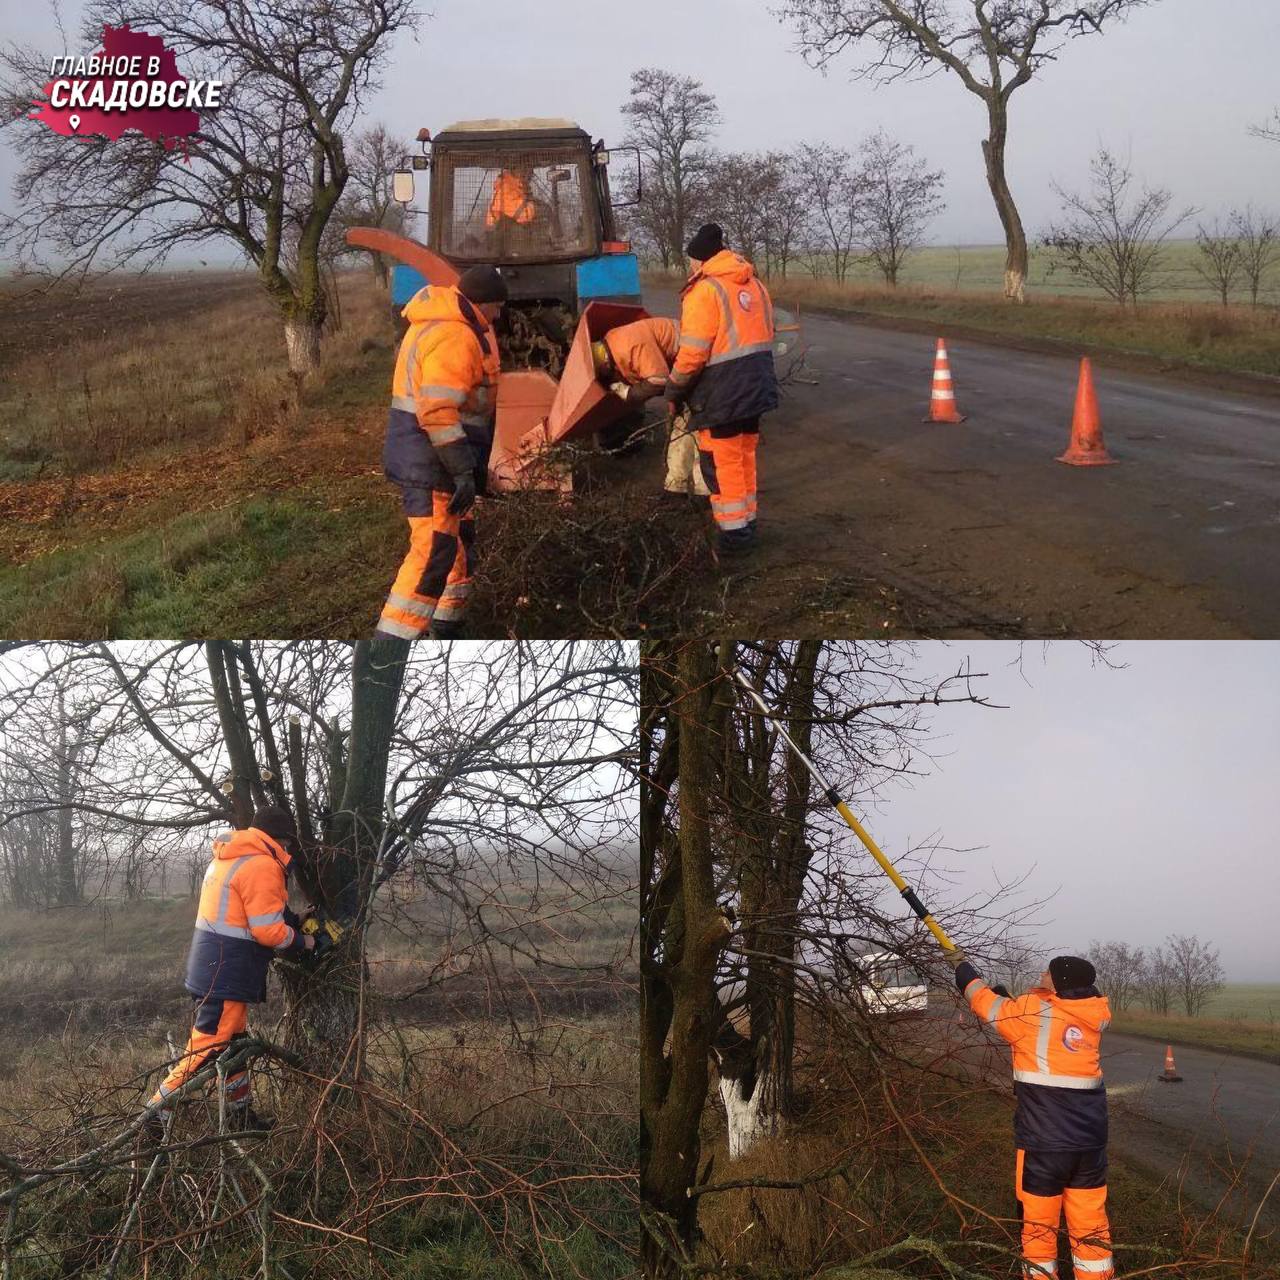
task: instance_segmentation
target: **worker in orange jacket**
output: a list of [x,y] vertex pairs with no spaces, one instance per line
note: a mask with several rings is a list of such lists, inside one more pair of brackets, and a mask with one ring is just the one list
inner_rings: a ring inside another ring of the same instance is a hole
[[[629,404],[639,406],[664,393],[678,349],[679,332],[675,322],[661,317],[647,317],[609,329],[603,339],[591,344],[597,377],[617,396]],[[669,414],[669,435],[666,454],[667,470],[664,488],[670,494],[707,496],[709,491],[700,470],[696,438],[689,427],[688,409]]]
[[1014,1123],[1017,1148],[1015,1188],[1022,1215],[1023,1280],[1057,1276],[1057,1235],[1060,1217],[1065,1216],[1075,1280],[1112,1280],[1114,1270],[1106,1205],[1108,1110],[1100,1062],[1101,1033],[1110,1023],[1109,1002],[1095,987],[1095,968],[1088,960],[1072,956],[1055,956],[1033,990],[1013,998],[1001,987],[989,987],[962,952],[950,953],[956,965],[956,983],[975,1014],[1011,1045],[1016,1109]]
[[500,356],[493,326],[507,298],[507,287],[496,268],[478,265],[464,272],[456,286],[426,286],[402,310],[409,325],[398,352],[383,460],[386,477],[400,487],[411,542],[377,624],[377,631],[413,641],[426,635],[444,639],[460,635],[472,579],[475,537],[472,511],[478,492],[483,489],[491,444]]
[[673,404],[688,404],[697,436],[701,465],[710,493],[720,549],[728,554],[749,549],[755,544],[758,502],[756,456],[761,416],[778,406],[778,390],[774,364],[774,325],[772,300],[748,261],[725,247],[721,227],[706,223],[686,246],[694,270],[682,293],[679,349],[666,393]]
[[536,216],[536,207],[530,195],[526,173],[503,168],[495,181],[490,204],[486,214],[486,226],[493,229],[506,219],[522,227],[530,225]]
[[[298,834],[292,816],[282,808],[267,806],[257,809],[250,828],[231,832],[213,842],[213,857],[204,878],[186,970],[185,987],[196,1003],[192,1029],[184,1052],[147,1104],[159,1108],[182,1084],[237,1039],[246,1035],[248,1005],[266,1000],[267,971],[273,957],[312,950],[315,940],[301,932],[301,919],[287,907],[287,876]],[[263,1123],[250,1109],[250,1075],[244,1067],[225,1078],[225,1098],[231,1122],[237,1127],[258,1127]],[[147,1130],[156,1139],[163,1131],[158,1109],[148,1117]]]

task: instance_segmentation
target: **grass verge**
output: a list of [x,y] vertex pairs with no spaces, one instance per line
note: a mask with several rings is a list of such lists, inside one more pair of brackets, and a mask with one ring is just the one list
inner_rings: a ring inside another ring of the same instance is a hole
[[1260,1059],[1267,1062],[1280,1063],[1280,1020],[1264,1021],[1241,1016],[1214,1018],[1156,1014],[1141,1010],[1124,1010],[1115,1014],[1112,1021],[1112,1030],[1175,1045],[1182,1044]]

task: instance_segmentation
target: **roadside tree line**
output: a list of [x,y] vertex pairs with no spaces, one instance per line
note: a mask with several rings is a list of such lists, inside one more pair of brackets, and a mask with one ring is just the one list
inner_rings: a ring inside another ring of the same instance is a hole
[[1153,1013],[1166,1015],[1179,1009],[1189,1017],[1202,1015],[1208,1002],[1224,986],[1224,975],[1217,948],[1193,935],[1172,934],[1154,948],[1135,947],[1125,942],[1092,942],[1090,954],[1097,971],[1099,988],[1107,995],[1113,1008],[1118,1011],[1141,1006]]
[[629,98],[621,109],[631,125],[626,141],[640,150],[645,168],[642,196],[632,215],[631,233],[641,256],[667,270],[681,267],[688,235],[701,222],[713,220],[723,225],[729,243],[769,274],[785,277],[794,266],[844,282],[855,265],[871,265],[889,286],[897,285],[906,257],[922,243],[930,221],[946,207],[941,195],[944,172],[932,169],[914,148],[879,129],[851,149],[826,142],[807,142],[788,149],[723,152],[711,143],[721,117],[714,97],[695,78],[649,67],[633,73]]

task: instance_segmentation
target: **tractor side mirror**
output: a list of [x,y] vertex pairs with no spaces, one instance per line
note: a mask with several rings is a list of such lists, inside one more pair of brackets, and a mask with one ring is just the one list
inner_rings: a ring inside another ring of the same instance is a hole
[[397,202],[407,205],[414,200],[415,185],[414,172],[409,169],[400,169],[393,172],[393,184],[392,191],[393,197]]

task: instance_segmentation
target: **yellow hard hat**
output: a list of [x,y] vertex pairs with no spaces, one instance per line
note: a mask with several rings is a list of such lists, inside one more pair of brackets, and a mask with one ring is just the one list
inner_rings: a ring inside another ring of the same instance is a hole
[[608,372],[612,367],[612,358],[606,343],[602,341],[594,341],[591,346],[594,368],[597,375]]

